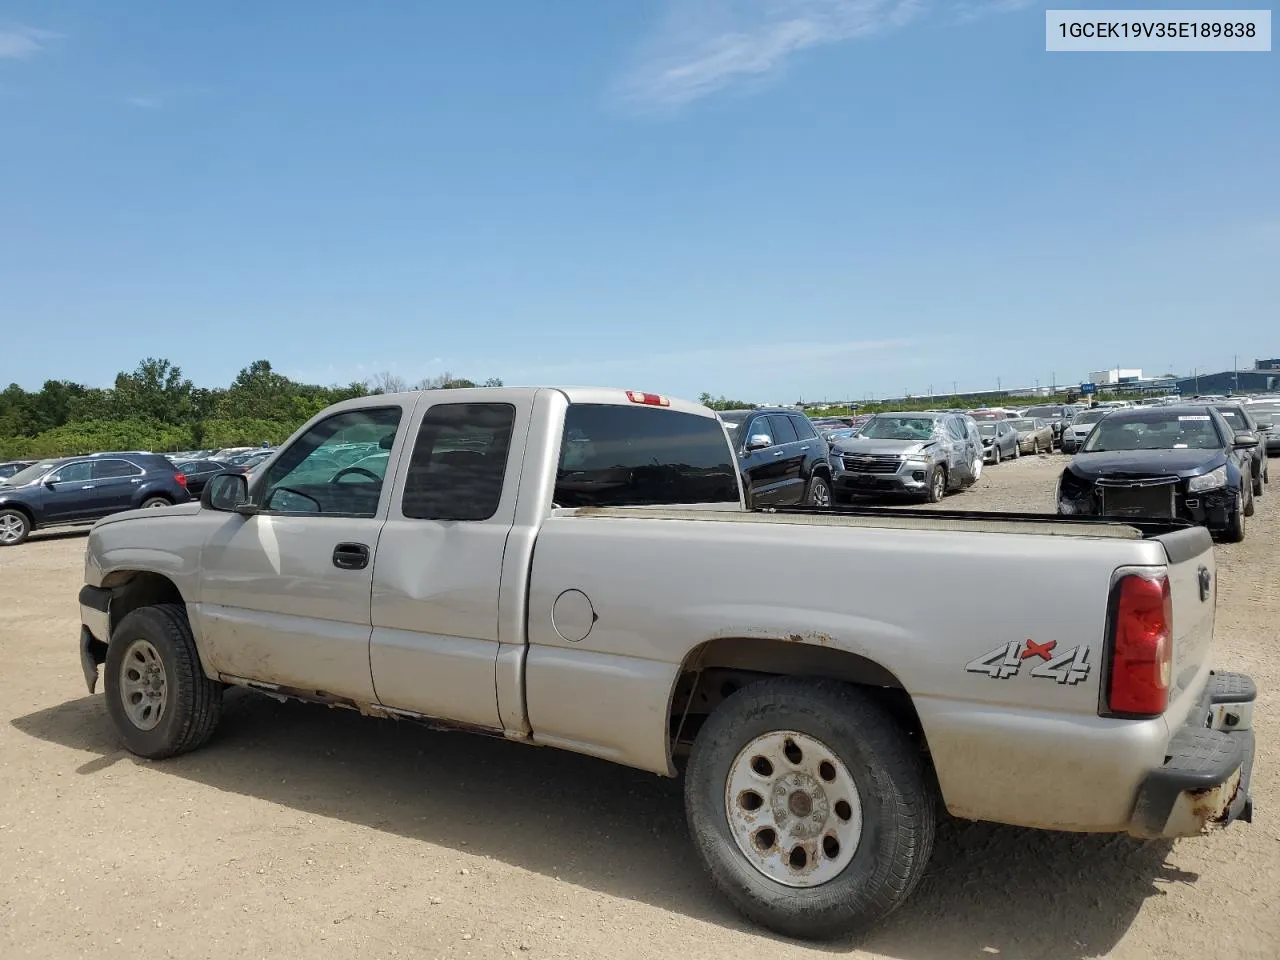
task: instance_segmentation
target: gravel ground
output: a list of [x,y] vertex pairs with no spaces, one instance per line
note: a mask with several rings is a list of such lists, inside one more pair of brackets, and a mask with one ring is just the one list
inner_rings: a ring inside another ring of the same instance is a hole
[[[1280,488],[1260,502],[1245,544],[1219,547],[1218,665],[1251,673],[1260,687],[1255,823],[1175,844],[1043,833],[981,824],[945,823],[927,879],[911,901],[865,941],[816,946],[781,941],[743,923],[718,899],[700,873],[685,832],[678,784],[585,758],[245,695],[232,696],[218,738],[201,752],[160,764],[140,762],[119,751],[100,696],[86,697],[75,649],[83,533],[38,536],[21,548],[0,550],[0,841],[0,957],[139,957],[360,957],[785,958],[830,954],[922,960],[977,958],[1280,958],[1280,788],[1276,771],[1278,669],[1272,650],[1280,620]],[[1062,457],[1030,457],[987,469],[977,487],[946,500],[948,508],[1048,510]]]

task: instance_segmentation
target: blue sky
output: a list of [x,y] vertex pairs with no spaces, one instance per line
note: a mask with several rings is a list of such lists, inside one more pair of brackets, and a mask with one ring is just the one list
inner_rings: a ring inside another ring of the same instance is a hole
[[446,371],[516,383],[585,383],[769,401],[963,390],[1076,379],[1113,363],[1164,373],[1280,355],[1280,68],[1275,54],[1046,54],[1043,7],[1011,0],[946,4],[915,0],[574,0],[442,2],[144,4],[124,1],[0,4],[0,383],[66,378],[102,385],[147,354],[167,356],[200,384],[222,384],[257,357],[302,380],[345,383],[386,369],[412,380]]

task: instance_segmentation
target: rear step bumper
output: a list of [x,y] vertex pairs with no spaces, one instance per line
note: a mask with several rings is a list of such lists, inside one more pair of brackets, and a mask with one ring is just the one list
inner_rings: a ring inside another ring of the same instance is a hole
[[1148,774],[1140,788],[1128,833],[1146,838],[1195,836],[1240,820],[1251,823],[1252,813],[1250,782],[1255,746],[1251,720],[1257,687],[1248,675],[1212,672],[1203,697],[1182,728],[1171,737],[1164,765]]

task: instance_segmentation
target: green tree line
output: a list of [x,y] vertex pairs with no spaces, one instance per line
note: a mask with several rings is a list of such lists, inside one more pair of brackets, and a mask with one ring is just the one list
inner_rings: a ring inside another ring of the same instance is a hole
[[[280,443],[309,418],[332,403],[369,394],[398,392],[412,387],[400,377],[385,372],[363,382],[325,386],[296,382],[275,371],[268,360],[257,360],[241,370],[226,388],[197,387],[168,359],[145,358],[132,372],[119,372],[110,388],[98,388],[63,380],[48,380],[35,392],[11,383],[0,395],[0,460],[78,454],[107,450],[136,449],[162,451]],[[415,389],[442,389],[476,386],[474,381],[448,373],[412,384]],[[501,380],[490,379],[485,386],[501,386]]]

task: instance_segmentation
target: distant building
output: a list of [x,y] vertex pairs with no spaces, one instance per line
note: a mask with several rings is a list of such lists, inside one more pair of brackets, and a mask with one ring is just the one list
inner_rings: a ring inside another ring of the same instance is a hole
[[1254,371],[1280,371],[1280,358],[1275,359],[1255,360],[1254,367]]
[[1112,385],[1129,382],[1134,382],[1142,380],[1142,369],[1114,368],[1113,369],[1089,373],[1089,382],[1100,385]]
[[1180,393],[1184,396],[1193,396],[1197,394],[1222,395],[1233,393],[1263,393],[1280,391],[1280,366],[1273,368],[1208,373],[1179,378],[1176,382]]

